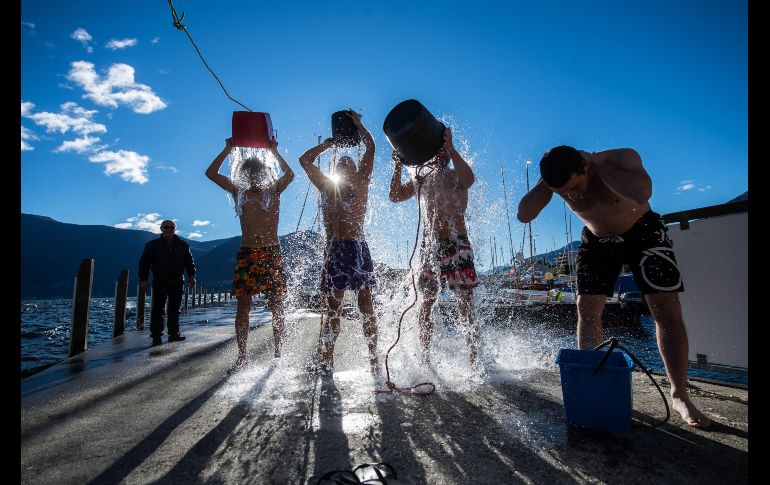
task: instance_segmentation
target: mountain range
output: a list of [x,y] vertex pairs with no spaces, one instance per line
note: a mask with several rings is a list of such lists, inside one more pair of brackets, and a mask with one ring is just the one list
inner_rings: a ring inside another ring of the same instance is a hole
[[[129,296],[136,296],[138,281],[138,262],[145,244],[159,235],[143,230],[122,229],[101,225],[82,225],[63,223],[46,216],[21,213],[21,299],[44,298],[72,298],[74,280],[82,259],[91,258],[95,259],[92,289],[92,297],[114,297],[116,281],[122,269],[129,269]],[[324,238],[312,231],[297,231],[279,237],[288,286],[316,287],[319,280]],[[206,241],[185,240],[189,245],[196,264],[197,283],[210,289],[226,291],[230,287],[237,251],[240,246],[241,236],[235,236],[230,238]],[[553,264],[556,258],[567,250],[575,251],[580,241],[573,241],[569,245],[533,257],[538,261]],[[749,192],[745,192],[727,203],[747,201]],[[487,272],[497,272],[505,270],[511,266],[501,265]],[[383,265],[378,265],[377,273],[391,270]]]

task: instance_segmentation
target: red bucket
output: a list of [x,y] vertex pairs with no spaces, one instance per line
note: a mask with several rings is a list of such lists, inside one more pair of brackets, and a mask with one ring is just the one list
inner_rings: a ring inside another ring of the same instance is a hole
[[273,130],[271,120],[269,113],[262,112],[234,111],[232,119],[232,145],[236,147],[245,147],[268,148],[273,138]]

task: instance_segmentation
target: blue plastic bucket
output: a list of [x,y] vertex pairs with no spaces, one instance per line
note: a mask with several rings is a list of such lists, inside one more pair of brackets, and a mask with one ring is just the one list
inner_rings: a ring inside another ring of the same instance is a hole
[[571,426],[601,429],[617,432],[627,431],[630,427],[633,401],[632,396],[631,373],[635,365],[632,359],[623,352],[613,351],[601,367],[596,367],[606,352],[571,349],[560,349],[556,361],[560,369],[565,418],[567,424]]

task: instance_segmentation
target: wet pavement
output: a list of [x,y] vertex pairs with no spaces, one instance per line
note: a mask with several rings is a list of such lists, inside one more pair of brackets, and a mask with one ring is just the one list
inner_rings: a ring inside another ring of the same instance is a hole
[[[21,381],[21,483],[314,483],[326,472],[368,462],[387,462],[395,468],[400,483],[425,484],[496,483],[748,483],[748,391],[692,381],[691,394],[695,404],[716,422],[709,431],[690,428],[673,411],[669,423],[657,428],[650,425],[666,414],[659,393],[644,374],[633,372],[633,420],[629,432],[617,433],[568,427],[565,423],[558,366],[551,361],[535,365],[499,365],[491,358],[482,377],[458,365],[425,367],[391,353],[391,379],[400,387],[430,380],[437,388],[430,397],[375,392],[386,389],[383,370],[380,377],[370,374],[361,325],[347,320],[337,343],[335,373],[325,376],[308,375],[304,367],[316,349],[319,316],[307,313],[292,317],[281,360],[272,360],[272,332],[268,324],[251,330],[249,340],[250,365],[238,374],[226,374],[236,355],[231,309],[213,309],[183,320],[182,330],[188,340],[151,347],[147,330],[129,333]],[[393,341],[381,337],[380,350],[383,355]]]

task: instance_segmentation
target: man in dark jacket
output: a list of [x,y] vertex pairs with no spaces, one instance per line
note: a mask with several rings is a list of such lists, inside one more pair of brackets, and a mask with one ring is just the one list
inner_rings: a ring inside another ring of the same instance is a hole
[[188,244],[178,237],[175,233],[176,225],[172,220],[164,220],[161,224],[161,237],[147,242],[139,262],[140,290],[146,292],[148,285],[148,277],[151,269],[153,274],[152,288],[153,292],[150,329],[153,345],[161,345],[164,325],[164,311],[168,300],[168,342],[181,341],[187,338],[179,334],[179,319],[183,285],[183,276],[185,269],[188,275],[190,288],[195,288],[195,265]]

